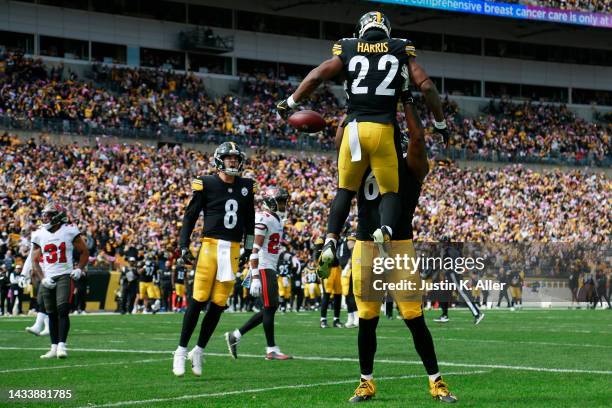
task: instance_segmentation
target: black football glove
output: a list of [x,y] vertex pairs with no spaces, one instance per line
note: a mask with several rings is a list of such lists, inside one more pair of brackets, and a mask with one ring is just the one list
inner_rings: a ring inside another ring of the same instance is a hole
[[239,261],[239,268],[241,271],[244,267],[249,261],[250,256],[252,252],[252,249],[244,249],[243,254],[240,256]]
[[190,265],[194,265],[196,264],[196,260],[195,258],[188,247],[185,247],[181,248],[181,259],[185,264]]
[[434,126],[434,132],[437,134],[442,137],[443,143],[444,148],[446,149],[449,147],[449,143],[450,133],[448,127],[444,128],[445,129],[440,129]]

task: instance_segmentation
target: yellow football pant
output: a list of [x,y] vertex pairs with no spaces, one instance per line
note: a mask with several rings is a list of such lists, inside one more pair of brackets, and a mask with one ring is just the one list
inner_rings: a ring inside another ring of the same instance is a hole
[[175,292],[176,296],[181,296],[181,297],[185,296],[185,285],[183,284],[175,283]]
[[282,298],[286,299],[290,299],[291,295],[291,282],[290,278],[287,277],[287,285],[284,284],[284,280],[285,280],[282,276],[278,276],[277,279],[279,292],[279,296]]
[[398,192],[399,185],[398,168],[398,161],[394,138],[394,125],[370,122],[358,122],[359,141],[361,149],[361,160],[353,163],[349,142],[349,125],[345,126],[339,153],[338,165],[339,175],[339,188],[343,188],[354,192],[358,191],[365,172],[369,166],[376,179],[381,195],[390,192]]
[[139,282],[139,291],[140,299],[145,299],[145,294],[147,299],[157,299],[161,298],[161,293],[159,287],[152,282]]
[[326,293],[330,293],[331,295],[342,294],[341,273],[341,269],[339,266],[331,267],[329,278],[324,279],[324,288]]
[[[374,274],[373,269],[362,267],[362,247],[365,242],[356,240],[352,255],[352,268],[353,290],[358,311],[358,316],[363,319],[371,319],[379,316],[382,303],[382,295],[380,301],[366,301],[362,300],[362,283],[364,278],[371,278],[361,274]],[[410,320],[422,315],[421,301],[408,301],[395,298],[395,300],[398,306],[400,313],[404,319]],[[396,244],[405,244],[409,257],[416,257],[416,253],[412,244],[412,240],[404,240],[400,241],[391,241]],[[395,295],[392,291],[392,295]]]
[[[218,240],[213,238],[204,238],[199,252],[194,279],[193,298],[199,302],[205,302],[210,300],[217,305],[222,307],[226,306],[227,300],[233,291],[235,280],[220,282],[216,278],[218,264],[217,253],[217,248]],[[240,244],[232,241],[230,251],[230,259],[232,270],[237,272],[238,266]]]

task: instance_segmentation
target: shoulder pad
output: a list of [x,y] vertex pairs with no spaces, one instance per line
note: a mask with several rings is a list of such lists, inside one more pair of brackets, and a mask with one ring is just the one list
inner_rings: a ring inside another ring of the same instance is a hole
[[191,186],[193,191],[202,191],[204,188],[204,184],[202,179],[200,178],[194,178],[192,181]]

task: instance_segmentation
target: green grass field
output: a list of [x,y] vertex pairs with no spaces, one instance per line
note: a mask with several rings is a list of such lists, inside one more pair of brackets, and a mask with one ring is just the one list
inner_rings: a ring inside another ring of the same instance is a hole
[[[208,347],[203,376],[198,379],[188,370],[184,378],[175,378],[171,373],[172,352],[176,347],[182,315],[86,315],[73,317],[69,343],[69,357],[65,360],[40,360],[38,356],[48,349],[48,338],[34,337],[23,330],[34,321],[32,317],[0,318],[0,389],[4,395],[0,406],[83,407],[130,406],[153,407],[325,407],[346,405],[357,383],[359,372],[356,347],[357,329],[318,329],[318,313],[280,314],[277,319],[277,341],[283,351],[297,357],[291,361],[265,361],[263,357],[265,343],[262,329],[258,328],[244,337],[239,348],[240,358],[234,362],[227,353],[223,333],[240,325],[248,314],[225,314]],[[610,407],[612,403],[612,312],[583,310],[524,310],[515,312],[492,310],[478,327],[473,326],[471,317],[464,311],[451,311],[451,322],[441,325],[430,321],[438,312],[428,312],[426,317],[434,338],[442,372],[463,407]],[[381,319],[375,375],[379,392],[374,400],[366,404],[372,407],[431,407],[443,404],[430,399],[424,370],[413,347],[409,332],[400,320]],[[6,400],[7,389],[71,389],[74,396],[70,401],[17,403]]]

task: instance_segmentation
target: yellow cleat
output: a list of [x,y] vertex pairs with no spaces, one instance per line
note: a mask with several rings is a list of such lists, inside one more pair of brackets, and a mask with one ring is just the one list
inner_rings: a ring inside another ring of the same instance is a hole
[[359,385],[356,389],[353,396],[349,400],[349,402],[354,403],[367,401],[371,399],[375,396],[376,392],[376,388],[375,384],[373,380],[367,380],[361,379]]
[[445,402],[449,403],[453,403],[457,402],[457,397],[449,391],[448,386],[442,379],[443,378],[439,377],[435,382],[430,380],[429,381],[429,388],[431,396],[435,399]]

